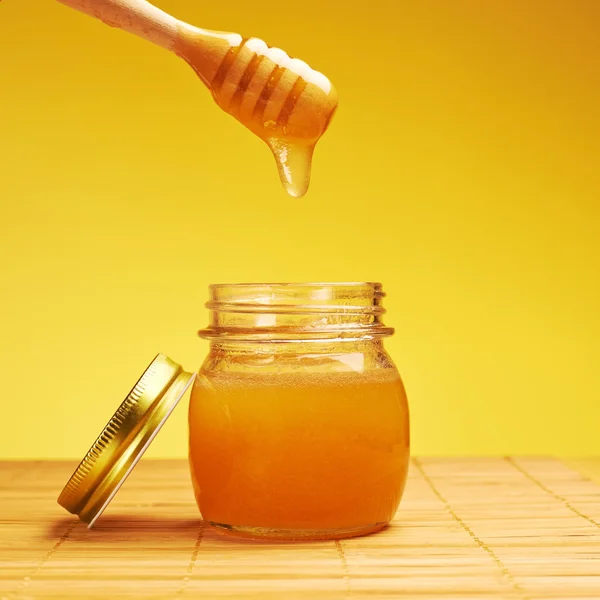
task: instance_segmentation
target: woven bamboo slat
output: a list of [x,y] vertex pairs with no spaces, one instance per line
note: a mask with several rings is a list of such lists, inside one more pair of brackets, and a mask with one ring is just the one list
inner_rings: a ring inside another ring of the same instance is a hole
[[56,496],[75,465],[67,462],[0,462],[0,596],[2,600],[140,598],[220,598],[308,600],[411,598],[415,600],[535,599],[600,599],[600,459],[564,460],[548,458],[424,459],[413,459],[405,497],[391,527],[375,535],[336,542],[277,543],[237,540],[219,535],[199,520],[185,461],[142,461],[92,532],[56,505]]

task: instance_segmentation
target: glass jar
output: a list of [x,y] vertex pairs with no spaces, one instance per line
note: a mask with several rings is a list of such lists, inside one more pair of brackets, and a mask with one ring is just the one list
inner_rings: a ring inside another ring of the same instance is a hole
[[210,287],[210,326],[198,333],[211,341],[209,353],[198,373],[192,391],[189,412],[189,456],[196,500],[204,519],[220,530],[244,536],[283,539],[335,539],[365,534],[383,528],[396,513],[405,484],[409,458],[409,421],[407,400],[401,379],[382,342],[394,330],[382,324],[382,285],[375,283],[219,284]]

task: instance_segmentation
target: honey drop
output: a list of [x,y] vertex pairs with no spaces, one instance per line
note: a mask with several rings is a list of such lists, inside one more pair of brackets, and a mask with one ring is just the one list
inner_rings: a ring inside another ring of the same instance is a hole
[[309,187],[311,170],[312,158],[314,146],[306,146],[298,144],[288,143],[284,140],[273,138],[267,141],[275,159],[281,183],[288,194],[295,198],[299,198],[305,195]]

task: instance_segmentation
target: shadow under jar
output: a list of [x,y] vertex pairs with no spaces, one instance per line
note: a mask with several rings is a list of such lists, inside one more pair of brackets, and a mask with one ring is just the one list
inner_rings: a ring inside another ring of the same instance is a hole
[[335,539],[366,534],[383,528],[395,514],[405,486],[409,457],[409,421],[407,400],[400,375],[382,343],[394,330],[382,324],[382,286],[376,283],[216,284],[210,287],[210,325],[198,334],[210,340],[210,350],[192,389],[189,414],[189,456],[196,499],[204,519],[220,530],[242,536],[282,539]]

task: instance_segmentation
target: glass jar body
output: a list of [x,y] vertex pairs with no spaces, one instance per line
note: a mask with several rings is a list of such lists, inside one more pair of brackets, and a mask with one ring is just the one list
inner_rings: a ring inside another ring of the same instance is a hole
[[399,374],[380,341],[344,341],[331,343],[321,342],[274,344],[261,342],[250,344],[213,343],[208,356],[200,370],[192,392],[189,417],[190,461],[196,499],[204,519],[219,528],[243,535],[289,539],[308,538],[337,538],[363,534],[382,528],[395,514],[405,485],[409,456],[409,429],[407,400]]

